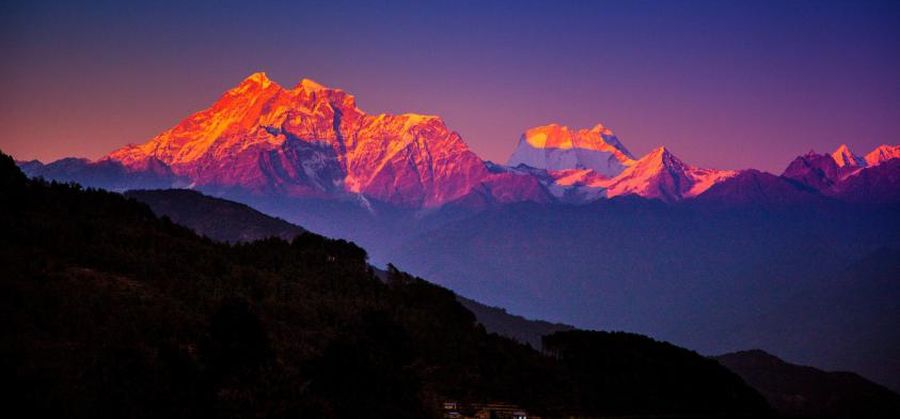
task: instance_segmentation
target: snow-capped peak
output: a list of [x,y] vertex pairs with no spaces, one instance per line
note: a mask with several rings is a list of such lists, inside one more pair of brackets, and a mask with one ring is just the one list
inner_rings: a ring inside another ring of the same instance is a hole
[[646,155],[646,156],[639,160],[639,162],[648,161],[656,162],[668,165],[676,164],[679,165],[683,165],[683,162],[674,155],[669,149],[664,146],[661,146],[656,148]]
[[531,167],[550,170],[591,169],[607,177],[615,176],[634,162],[633,156],[621,143],[611,130],[602,124],[597,124],[590,129],[575,130],[559,124],[549,124],[528,129],[520,138],[516,149],[508,160],[508,164],[513,167],[523,164]]
[[278,84],[269,79],[265,72],[255,72],[242,80],[239,84],[227,91],[224,95],[223,100],[230,101],[237,97],[253,97],[264,92],[282,89]]
[[866,164],[865,160],[851,152],[850,148],[845,144],[843,144],[835,150],[831,155],[832,158],[839,167],[852,167],[865,166]]
[[294,89],[301,89],[305,90],[309,92],[315,92],[328,89],[327,87],[313,80],[307,78],[303,78],[297,85]]
[[866,155],[864,161],[871,166],[877,165],[887,160],[896,158],[900,158],[900,145],[889,145],[883,144]]
[[614,135],[612,131],[601,123],[597,123],[594,127],[592,127],[590,131],[600,133],[607,136],[612,136]]
[[419,114],[385,115],[368,115],[357,107],[353,96],[339,89],[326,87],[309,79],[303,79],[291,90],[283,89],[261,72],[248,76],[208,108],[195,113],[143,144],[122,147],[106,157],[129,168],[141,168],[153,160],[171,168],[173,174],[187,179],[199,188],[210,191],[241,189],[254,194],[300,197],[342,197],[346,194],[362,194],[365,198],[412,208],[436,207],[476,193],[485,193],[508,200],[546,200],[546,194],[533,178],[519,174],[496,174],[488,172],[482,160],[470,150],[460,136],[449,129],[439,117]]
[[254,83],[261,86],[262,88],[266,88],[273,83],[270,80],[265,72],[255,72],[247,77],[242,81],[241,85],[248,83]]
[[627,171],[633,174],[651,174],[664,169],[670,169],[682,171],[691,167],[686,165],[678,158],[673,154],[663,145],[654,149],[646,155],[634,163]]
[[678,158],[665,147],[658,147],[626,169],[619,175],[606,183],[608,197],[633,194],[649,198],[655,198],[670,202],[696,196],[705,191],[716,183],[733,176],[737,173],[732,171],[699,168],[688,165]]

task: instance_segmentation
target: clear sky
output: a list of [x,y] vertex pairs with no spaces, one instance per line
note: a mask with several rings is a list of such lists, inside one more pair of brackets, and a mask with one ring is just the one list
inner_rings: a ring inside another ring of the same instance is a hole
[[505,162],[522,131],[551,121],[582,128],[603,122],[638,156],[662,144],[691,164],[722,168],[757,168],[780,172],[793,157],[812,149],[829,152],[843,142],[861,154],[882,143],[900,143],[900,1],[588,1],[459,1],[445,2],[245,1],[6,1],[0,5],[0,148],[17,158],[50,160],[65,156],[98,157],[124,144],[143,142],[210,103],[253,71],[266,71],[272,79],[289,88],[304,77],[352,92],[365,112],[439,114],[483,158]]

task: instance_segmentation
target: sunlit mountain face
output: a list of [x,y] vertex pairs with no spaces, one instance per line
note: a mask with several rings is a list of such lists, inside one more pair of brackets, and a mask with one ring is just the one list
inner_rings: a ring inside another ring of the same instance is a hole
[[[632,195],[672,203],[699,196],[714,186],[735,177],[741,171],[700,168],[687,164],[662,145],[641,158],[635,158],[609,128],[601,124],[585,130],[553,124],[528,129],[520,138],[505,166],[481,160],[438,116],[411,114],[370,116],[357,107],[355,97],[340,89],[328,88],[306,78],[290,89],[285,89],[260,72],[247,77],[208,108],[187,117],[177,125],[142,144],[123,147],[96,161],[66,159],[44,165],[36,161],[22,165],[28,173],[81,181],[94,186],[128,189],[143,181],[151,185],[195,188],[221,194],[238,193],[254,196],[376,201],[400,208],[415,209],[437,208],[449,204],[476,205],[534,202],[587,203],[598,199]],[[860,158],[843,145],[831,154],[799,156],[782,175],[832,197],[852,193],[844,190],[861,172],[900,157],[900,146],[883,145]]]
[[308,79],[301,80],[293,89],[285,89],[268,79],[264,73],[255,73],[227,92],[211,107],[190,116],[176,126],[145,143],[116,150],[103,159],[121,164],[129,171],[140,172],[154,162],[160,162],[193,187],[211,190],[239,189],[249,194],[309,198],[339,198],[353,196],[381,201],[398,207],[431,208],[459,199],[483,188],[496,199],[521,201],[545,199],[531,179],[489,172],[482,161],[470,151],[459,135],[449,129],[439,117],[419,114],[387,115],[368,115],[356,106],[355,98],[342,90],[328,88]]

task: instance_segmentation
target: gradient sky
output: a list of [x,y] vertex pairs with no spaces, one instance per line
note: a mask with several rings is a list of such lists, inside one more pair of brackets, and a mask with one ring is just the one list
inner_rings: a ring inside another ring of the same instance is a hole
[[304,76],[355,94],[362,109],[370,113],[416,112],[441,115],[482,158],[505,162],[522,131],[552,121],[580,128],[603,122],[638,156],[661,144],[692,164],[722,168],[757,168],[780,172],[793,157],[812,149],[829,152],[844,141],[861,154],[882,143],[900,143],[900,1],[690,1],[564,2],[558,1],[352,2],[116,1],[5,1],[0,7],[0,125],[0,148],[19,159],[51,160],[65,156],[98,157],[126,143],[142,142],[216,100],[226,90],[254,71],[266,71],[272,79],[289,88]]

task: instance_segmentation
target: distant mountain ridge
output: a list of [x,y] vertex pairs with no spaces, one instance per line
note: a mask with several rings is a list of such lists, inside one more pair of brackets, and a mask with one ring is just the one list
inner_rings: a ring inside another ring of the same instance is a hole
[[[589,129],[575,129],[553,123],[525,130],[505,166],[485,162],[471,151],[458,133],[451,131],[439,116],[406,113],[369,115],[357,107],[354,95],[303,78],[294,88],[285,89],[258,71],[221,96],[212,106],[192,115],[143,144],[127,145],[96,161],[65,159],[44,165],[37,161],[20,164],[26,174],[117,190],[161,188],[195,188],[217,196],[281,197],[354,201],[378,201],[401,208],[429,209],[451,204],[478,208],[520,202],[559,202],[580,204],[629,194],[672,203],[694,198],[742,172],[695,167],[683,162],[664,146],[636,159],[608,127],[600,123]],[[800,156],[782,176],[807,184],[818,192],[837,199],[866,196],[850,190],[857,183],[848,180],[884,162],[900,157],[900,146],[883,145],[860,158],[843,145],[831,154]]]
[[791,364],[761,350],[751,350],[720,355],[713,358],[740,376],[749,384],[766,397],[769,404],[785,417],[850,418],[892,418],[900,416],[900,395],[850,372],[826,372],[815,368]]
[[147,204],[158,216],[167,216],[175,222],[190,228],[198,234],[223,242],[246,242],[273,237],[289,240],[307,231],[302,228],[278,218],[271,217],[243,204],[207,196],[195,191],[183,189],[173,189],[169,190],[128,190],[124,195]]
[[900,158],[900,146],[880,146],[862,158],[852,153],[846,145],[842,145],[832,154],[818,154],[811,152],[803,156],[798,157],[787,167],[782,176],[805,185],[826,196],[858,202],[894,202],[900,195],[900,167],[896,163]]
[[558,319],[578,327],[639,331],[710,354],[739,350],[749,346],[762,347],[792,359],[831,369],[849,369],[896,390],[900,388],[896,364],[900,325],[900,287],[896,254],[900,249],[900,207],[894,204],[860,204],[828,198],[797,182],[763,172],[744,172],[680,206],[625,196],[581,206],[524,204],[495,208],[420,232],[387,256],[395,264],[480,301],[533,318]]
[[474,314],[479,323],[483,325],[488,332],[496,333],[530,345],[536,349],[542,349],[542,338],[557,332],[575,330],[573,326],[539,320],[527,319],[521,316],[509,313],[504,308],[492,307],[458,295],[457,300]]
[[[169,218],[176,223],[191,229],[198,234],[220,241],[229,243],[246,242],[274,237],[291,240],[308,230],[278,218],[271,217],[245,205],[230,201],[207,196],[195,191],[173,189],[169,190],[140,190],[128,191],[124,195],[148,205],[157,216]],[[573,330],[573,326],[536,320],[531,320],[508,313],[504,309],[488,306],[468,298],[457,296],[457,300],[474,314],[479,322],[490,332],[505,336],[530,345],[536,349],[541,349],[541,337],[560,331]],[[389,272],[375,268],[376,272],[386,280]]]

